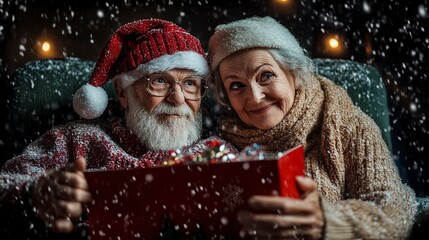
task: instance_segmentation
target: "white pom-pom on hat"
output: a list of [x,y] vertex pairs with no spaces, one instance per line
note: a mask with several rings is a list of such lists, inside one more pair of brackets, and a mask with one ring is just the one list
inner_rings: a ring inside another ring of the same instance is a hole
[[96,87],[90,84],[85,84],[77,90],[73,96],[73,107],[76,112],[83,118],[88,119],[93,119],[98,117],[102,115],[107,106],[108,102],[108,95],[102,87]]

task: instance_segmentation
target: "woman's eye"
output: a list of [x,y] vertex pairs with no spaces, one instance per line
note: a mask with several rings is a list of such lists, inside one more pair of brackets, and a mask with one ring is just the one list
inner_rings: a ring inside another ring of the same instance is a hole
[[242,83],[238,82],[233,82],[232,84],[231,82],[230,89],[231,91],[238,90],[244,87],[244,85]]
[[269,72],[266,72],[260,75],[260,82],[262,83],[266,83],[272,81],[274,78],[274,74],[273,74]]

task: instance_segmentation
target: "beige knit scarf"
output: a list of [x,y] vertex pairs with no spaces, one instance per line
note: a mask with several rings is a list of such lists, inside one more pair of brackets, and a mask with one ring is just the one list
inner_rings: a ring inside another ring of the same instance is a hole
[[221,137],[228,141],[240,149],[241,149],[253,143],[259,143],[263,149],[269,151],[283,151],[301,144],[307,147],[307,138],[311,136],[315,132],[320,131],[320,126],[322,114],[322,110],[324,99],[324,94],[320,85],[319,76],[302,82],[296,92],[294,103],[291,109],[282,121],[277,125],[271,129],[267,130],[262,130],[246,125],[237,117],[224,117],[220,119],[219,124]]

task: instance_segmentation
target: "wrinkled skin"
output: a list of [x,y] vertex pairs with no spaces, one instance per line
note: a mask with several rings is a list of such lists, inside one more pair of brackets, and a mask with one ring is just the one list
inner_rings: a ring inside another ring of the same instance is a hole
[[49,228],[56,232],[63,233],[71,232],[74,228],[73,221],[81,216],[83,210],[81,204],[90,201],[91,196],[88,190],[88,185],[83,173],[86,168],[86,160],[82,157],[78,157],[76,161],[60,169],[50,170],[36,181],[32,192],[31,193],[31,199],[37,216],[42,219]]
[[300,199],[294,199],[276,196],[254,196],[249,199],[248,203],[251,211],[243,211],[238,214],[238,220],[243,226],[242,233],[252,236],[258,239],[321,239],[323,235],[324,217],[321,205],[320,196],[317,190],[317,185],[315,181],[307,177],[297,177],[297,184],[302,194]]

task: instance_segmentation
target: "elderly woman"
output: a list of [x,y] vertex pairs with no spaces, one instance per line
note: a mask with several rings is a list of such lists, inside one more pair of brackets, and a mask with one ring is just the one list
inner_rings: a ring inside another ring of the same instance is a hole
[[263,149],[270,151],[283,151],[301,144],[305,147],[305,169],[307,177],[297,177],[297,185],[302,193],[300,200],[276,196],[254,196],[248,200],[251,211],[242,211],[238,217],[245,233],[259,237],[279,238],[338,239],[404,239],[412,225],[416,206],[414,194],[410,188],[402,184],[400,177],[378,127],[373,120],[357,108],[344,90],[327,79],[315,74],[312,61],[307,57],[295,38],[286,28],[269,17],[254,17],[222,25],[217,27],[209,42],[209,58],[214,77],[212,86],[219,101],[233,110],[233,113],[220,119],[220,134],[240,149],[252,143],[259,143]]

